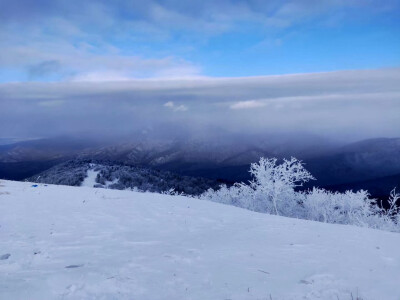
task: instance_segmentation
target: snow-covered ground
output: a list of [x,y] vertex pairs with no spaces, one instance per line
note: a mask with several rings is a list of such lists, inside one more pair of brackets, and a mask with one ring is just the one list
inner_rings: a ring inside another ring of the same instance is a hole
[[183,197],[125,191],[63,186],[41,185],[33,187],[31,183],[0,181],[0,299],[197,299],[201,300],[216,299],[354,299],[358,296],[364,299],[400,299],[400,234],[342,225],[334,225],[261,214],[230,206]]
[[94,187],[95,184],[96,186],[96,178],[99,172],[100,171],[94,171],[93,169],[89,169],[87,172],[87,176],[86,177],[83,181],[81,185],[81,186],[88,187]]
[[[97,175],[101,172],[99,171],[95,171],[93,168],[94,164],[92,164],[90,169],[87,170],[87,174],[85,178],[81,184],[81,186],[86,187],[95,187],[93,186],[98,185],[100,184],[96,182]],[[106,181],[104,185],[99,185],[102,187],[109,188],[110,186],[119,182],[119,179],[117,178],[112,181]]]

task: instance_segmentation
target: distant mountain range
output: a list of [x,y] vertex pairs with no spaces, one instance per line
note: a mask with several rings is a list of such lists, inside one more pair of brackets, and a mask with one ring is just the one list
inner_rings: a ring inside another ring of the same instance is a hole
[[310,159],[306,159],[307,167],[318,180],[321,185],[333,185],[364,181],[393,175],[400,174],[400,138],[380,138],[378,139],[372,139],[350,144],[336,149],[331,153],[327,155],[314,157]]
[[359,142],[343,145],[312,136],[284,137],[279,138],[272,136],[249,138],[234,136],[228,139],[219,138],[209,139],[194,138],[182,139],[151,139],[147,137],[139,136],[128,142],[105,142],[97,140],[64,138],[35,140],[4,145],[0,145],[0,178],[20,180],[38,173],[62,162],[72,159],[93,159],[167,171],[193,177],[202,177],[214,180],[220,179],[229,182],[245,181],[249,179],[249,164],[258,161],[261,156],[280,158],[294,156],[304,161],[308,170],[318,179],[312,185],[334,189],[354,189],[370,187],[373,194],[388,194],[392,185],[400,186],[400,138],[381,138],[364,140]]

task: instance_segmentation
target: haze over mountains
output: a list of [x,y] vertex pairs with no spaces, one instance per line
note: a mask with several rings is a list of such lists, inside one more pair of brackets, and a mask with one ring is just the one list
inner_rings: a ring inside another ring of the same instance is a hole
[[14,143],[0,146],[0,178],[21,180],[39,173],[50,167],[71,159],[93,159],[106,162],[168,171],[182,175],[232,182],[246,181],[250,178],[248,172],[249,164],[257,161],[261,156],[282,158],[294,156],[305,161],[307,169],[318,179],[307,186],[327,187],[335,190],[352,189],[371,189],[373,196],[383,196],[388,194],[393,187],[400,186],[400,138],[379,138],[350,143],[342,143],[311,135],[259,135],[248,136],[232,135],[222,138],[217,135],[221,133],[212,134],[207,138],[198,137],[156,138],[147,132],[143,132],[123,141],[114,140],[100,141],[95,137],[84,139],[63,137],[50,139],[41,139]]

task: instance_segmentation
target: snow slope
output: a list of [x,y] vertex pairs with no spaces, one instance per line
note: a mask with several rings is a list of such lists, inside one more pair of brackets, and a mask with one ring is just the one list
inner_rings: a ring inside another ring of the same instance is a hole
[[96,178],[99,172],[100,171],[94,171],[93,169],[89,169],[87,172],[87,176],[86,177],[83,181],[81,185],[81,186],[90,187],[94,187],[96,184]]
[[348,226],[327,224],[261,214],[221,204],[182,197],[83,187],[40,185],[36,187],[24,182],[0,181],[0,299],[200,299],[274,299],[356,299],[357,295],[363,299],[400,299],[400,234]]

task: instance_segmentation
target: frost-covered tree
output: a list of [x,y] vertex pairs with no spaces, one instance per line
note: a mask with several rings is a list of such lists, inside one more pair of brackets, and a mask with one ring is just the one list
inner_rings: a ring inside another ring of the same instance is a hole
[[229,188],[225,186],[221,186],[220,190],[216,191],[210,190],[203,194],[202,198],[214,201],[226,203],[260,212],[265,212],[273,214],[299,217],[300,208],[299,204],[303,201],[304,196],[300,193],[295,193],[295,188],[301,186],[310,180],[314,179],[312,175],[307,171],[299,160],[292,158],[290,160],[284,159],[282,163],[278,164],[276,158],[267,159],[262,157],[259,162],[251,164],[250,168],[250,172],[253,178],[248,184],[240,183]]
[[239,184],[237,183],[232,186],[228,187],[222,184],[218,190],[209,189],[201,195],[200,194],[200,199],[206,200],[223,203],[225,204],[232,205],[256,211],[265,212],[265,211],[257,209],[257,208],[253,201],[253,192],[250,187],[244,184]]
[[306,199],[303,204],[306,215],[306,219],[329,223],[352,224],[362,226],[367,226],[371,223],[369,219],[377,214],[379,209],[374,199],[370,199],[367,191],[361,190],[357,192],[347,191],[345,193],[333,192],[318,188],[313,188],[313,190],[306,193]]
[[369,192],[362,190],[357,192],[347,191],[345,193],[333,192],[324,189],[316,188],[306,192],[296,191],[296,188],[315,178],[304,168],[300,160],[293,158],[284,161],[279,165],[276,158],[269,159],[261,158],[259,162],[251,165],[250,172],[253,178],[248,184],[241,183],[228,187],[224,185],[218,190],[209,189],[199,197],[203,199],[237,206],[256,211],[329,223],[347,224],[393,231],[400,231],[400,195],[393,190],[388,201],[389,207],[385,209],[377,205],[377,201],[370,198]]
[[295,188],[303,185],[304,183],[314,179],[314,178],[304,167],[302,162],[292,157],[290,160],[284,159],[281,164],[277,164],[277,159],[273,158],[269,159],[265,158],[261,158],[259,162],[251,164],[250,168],[250,172],[253,178],[250,182],[250,186],[254,194],[254,199],[257,204],[261,206],[264,205],[266,210],[271,212],[271,208],[276,215],[277,215],[291,207],[294,203],[288,206],[288,202],[291,201],[298,202],[298,196],[295,192]]
[[400,193],[396,193],[396,189],[393,189],[390,194],[389,198],[387,202],[389,207],[385,210],[381,202],[381,214],[383,220],[384,218],[384,223],[386,224],[391,223],[396,224],[399,228],[400,226]]

